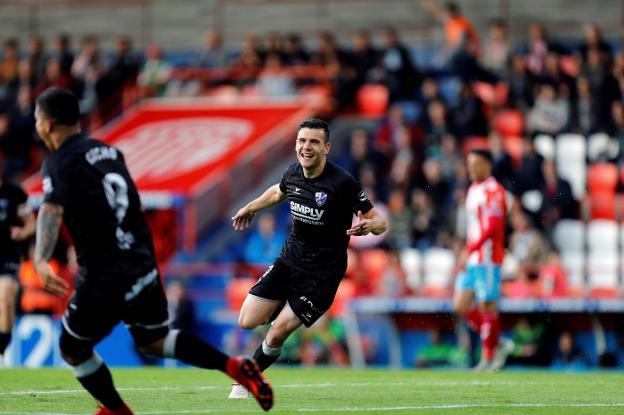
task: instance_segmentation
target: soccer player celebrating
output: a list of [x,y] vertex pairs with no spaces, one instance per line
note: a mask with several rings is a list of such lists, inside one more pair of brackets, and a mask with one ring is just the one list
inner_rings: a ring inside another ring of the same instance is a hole
[[76,291],[70,301],[62,319],[62,332],[60,336],[60,352],[67,363],[72,367],[79,382],[101,405],[98,415],[127,415],[133,413],[120,397],[113,384],[111,373],[93,348],[122,320],[142,352],[156,356],[173,358],[201,368],[220,370],[247,387],[265,410],[271,409],[273,399],[272,389],[253,360],[228,357],[190,332],[168,329],[167,302],[156,265],[151,235],[144,218],[138,192],[128,172],[123,155],[118,149],[82,135],[80,127],[78,101],[70,91],[51,87],[37,98],[35,113],[37,133],[52,152],[42,167],[44,200],[38,214],[35,265],[46,289],[53,294],[64,295],[68,285],[55,274],[48,263],[57,240],[61,221],[64,221],[75,244],[80,270]]
[[[257,212],[288,199],[293,225],[290,235],[283,247],[280,255],[250,290],[242,306],[238,321],[241,328],[251,329],[268,322],[272,322],[264,340],[254,353],[254,357],[262,371],[278,360],[284,340],[302,324],[309,327],[327,311],[332,303],[339,284],[346,270],[347,260],[347,247],[350,236],[383,233],[387,227],[384,219],[373,207],[364,191],[351,175],[326,159],[330,147],[328,126],[323,120],[307,119],[299,125],[295,149],[298,161],[286,170],[280,182],[267,189],[263,194],[240,209],[232,219],[234,229],[242,230],[247,228]],[[241,385],[235,384],[229,398],[247,398],[248,391]],[[357,215],[357,220],[352,226],[353,214]]]
[[27,195],[19,186],[0,180],[0,368],[4,363],[4,353],[10,341],[15,318],[16,299],[18,288],[18,276],[20,264],[20,255],[18,242],[24,240],[35,232],[35,216],[27,201]]
[[[468,154],[467,161],[468,173],[472,183],[468,190],[466,201],[467,227],[467,246],[458,261],[458,268],[466,271],[458,275],[455,288],[454,311],[466,319],[470,327],[480,334],[482,346],[482,357],[475,370],[500,370],[514,345],[508,340],[501,343],[499,348],[500,324],[497,302],[500,296],[500,271],[504,255],[505,220],[507,207],[505,189],[492,175],[492,156],[488,150],[474,149]],[[478,302],[478,307],[471,308],[475,296]]]

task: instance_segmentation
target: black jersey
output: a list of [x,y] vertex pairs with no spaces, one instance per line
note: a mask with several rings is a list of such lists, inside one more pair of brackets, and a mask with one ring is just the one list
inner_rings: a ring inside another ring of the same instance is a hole
[[312,179],[306,179],[299,163],[292,164],[283,175],[279,188],[287,197],[293,222],[291,233],[282,250],[280,258],[298,271],[335,278],[342,278],[346,269],[347,259],[346,249],[350,238],[345,232],[351,227],[353,215],[360,211],[364,214],[373,207],[362,188],[351,175],[338,166],[328,161],[321,175]]
[[10,183],[1,182],[0,191],[0,262],[19,262],[20,254],[18,242],[14,241],[10,235],[10,229],[14,226],[21,226],[22,224],[20,217],[31,212],[18,212],[18,208],[27,202],[27,195],[20,187]]
[[122,153],[116,148],[82,135],[75,135],[63,142],[61,146],[48,157],[42,168],[44,201],[62,205],[64,209],[64,221],[74,242],[82,276],[92,280],[130,280],[140,277],[155,267],[155,260],[152,238],[144,218],[138,193],[134,183],[129,174]]

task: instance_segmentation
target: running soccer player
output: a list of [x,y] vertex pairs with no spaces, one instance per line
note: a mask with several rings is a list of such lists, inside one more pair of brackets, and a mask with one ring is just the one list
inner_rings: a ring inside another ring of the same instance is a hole
[[[232,219],[234,229],[243,230],[247,228],[257,212],[288,199],[293,224],[290,236],[283,246],[281,254],[250,290],[242,306],[238,322],[241,328],[252,329],[260,325],[272,322],[264,340],[254,353],[254,358],[263,372],[278,359],[283,344],[290,334],[302,325],[310,328],[330,307],[347,265],[347,246],[351,235],[381,234],[386,228],[385,220],[373,207],[366,194],[352,176],[341,168],[326,159],[331,146],[328,126],[323,120],[307,119],[299,125],[295,149],[298,161],[290,166],[284,173],[280,183],[270,187],[263,194],[240,209]],[[229,398],[246,398],[249,392],[241,385],[235,383]],[[352,225],[353,215],[357,215],[357,221]]]
[[[488,150],[474,149],[468,154],[467,161],[468,173],[472,183],[468,190],[466,201],[467,227],[467,246],[458,261],[458,268],[466,271],[457,276],[454,298],[454,311],[467,320],[470,327],[480,334],[482,349],[481,359],[475,369],[481,371],[501,370],[514,345],[508,339],[499,346],[500,324],[497,302],[500,296],[500,271],[504,256],[505,220],[507,208],[505,188],[492,176],[492,155]],[[475,296],[479,305],[471,309]]]
[[10,342],[15,319],[16,301],[18,288],[20,261],[19,241],[23,241],[35,232],[35,217],[31,207],[27,204],[27,195],[19,186],[0,180],[0,368],[4,363],[4,353]]
[[58,237],[60,225],[64,221],[75,244],[80,270],[76,289],[63,316],[60,349],[63,358],[72,367],[79,382],[101,405],[98,415],[127,415],[132,413],[116,391],[108,368],[93,349],[120,321],[124,322],[141,351],[154,356],[174,358],[201,368],[220,370],[250,389],[264,410],[270,409],[273,401],[272,389],[253,360],[229,357],[188,331],[170,330],[168,326],[167,302],[156,265],[151,235],[144,218],[138,192],[128,172],[123,155],[118,149],[83,135],[80,128],[78,101],[69,90],[51,87],[36,99],[36,131],[52,152],[42,167],[44,200],[38,214],[35,265],[46,289],[53,294],[65,295],[68,285],[53,272],[48,262]]

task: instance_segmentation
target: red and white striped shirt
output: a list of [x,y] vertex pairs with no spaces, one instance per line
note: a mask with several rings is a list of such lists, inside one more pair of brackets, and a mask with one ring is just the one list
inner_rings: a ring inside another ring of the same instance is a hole
[[468,261],[469,265],[486,264],[502,264],[504,256],[505,218],[507,209],[506,194],[504,187],[496,181],[494,177],[490,177],[480,182],[475,182],[469,187],[466,199],[467,231],[467,250],[470,254]]

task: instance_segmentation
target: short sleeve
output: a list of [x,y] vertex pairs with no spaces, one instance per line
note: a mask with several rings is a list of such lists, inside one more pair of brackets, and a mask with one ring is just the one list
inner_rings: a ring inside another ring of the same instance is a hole
[[68,174],[67,167],[61,167],[58,163],[54,163],[54,159],[48,158],[44,163],[42,169],[44,202],[65,206],[68,198],[67,190]]
[[293,164],[285,171],[280,182],[279,187],[280,191],[285,194],[287,193],[287,181],[290,176],[292,176],[294,171],[296,171],[296,164]]
[[356,215],[359,210],[364,214],[373,208],[373,206],[368,197],[366,193],[361,186],[352,176],[348,175],[343,185],[344,187],[343,189],[347,198],[347,202],[351,207],[352,212]]

